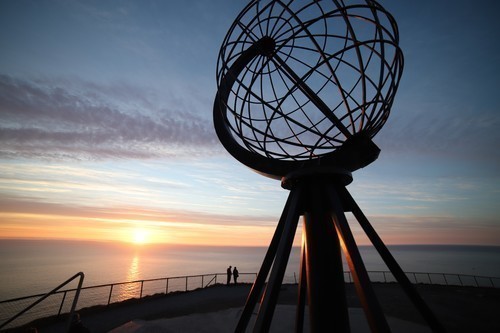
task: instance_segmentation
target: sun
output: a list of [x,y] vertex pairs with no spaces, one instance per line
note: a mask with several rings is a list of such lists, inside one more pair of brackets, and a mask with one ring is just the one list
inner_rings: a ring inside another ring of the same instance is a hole
[[138,229],[134,229],[132,232],[132,242],[135,244],[144,244],[148,242],[149,234],[145,229],[139,228]]

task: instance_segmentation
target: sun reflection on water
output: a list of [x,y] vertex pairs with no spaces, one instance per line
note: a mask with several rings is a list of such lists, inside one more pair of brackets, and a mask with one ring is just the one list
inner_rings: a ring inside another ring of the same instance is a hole
[[134,281],[139,279],[139,255],[137,254],[135,254],[132,260],[128,270],[127,277],[127,281]]
[[[139,298],[140,294],[141,282],[137,282],[135,283],[127,283],[119,286],[119,291],[118,300],[120,301],[132,298]],[[132,259],[128,268],[126,282],[136,281],[140,279],[140,270],[139,272],[140,264],[140,256],[137,254],[135,254]]]

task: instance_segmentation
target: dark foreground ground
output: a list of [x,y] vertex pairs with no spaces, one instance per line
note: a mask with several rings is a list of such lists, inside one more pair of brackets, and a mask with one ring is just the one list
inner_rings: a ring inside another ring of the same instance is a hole
[[[141,300],[131,300],[106,306],[89,308],[79,311],[84,325],[88,327],[92,333],[106,332],[123,324],[135,319],[142,319],[146,320],[175,317],[197,313],[211,312],[243,306],[251,286],[246,285],[230,286],[219,285],[194,291],[148,297]],[[471,287],[460,287],[429,285],[417,285],[417,289],[422,297],[431,308],[448,332],[500,332],[500,289]],[[425,325],[425,322],[401,289],[398,284],[375,284],[374,288],[386,315]],[[47,320],[43,320],[33,324],[42,333],[55,333],[64,331],[64,323]],[[296,304],[297,296],[297,285],[284,285],[281,290],[279,304]],[[350,307],[361,307],[352,284],[348,284],[348,302]]]

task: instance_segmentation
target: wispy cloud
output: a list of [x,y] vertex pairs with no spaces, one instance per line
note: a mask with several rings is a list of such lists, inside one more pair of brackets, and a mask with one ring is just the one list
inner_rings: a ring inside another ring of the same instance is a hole
[[[14,237],[16,232],[23,231],[23,235],[31,237],[40,233],[47,237],[59,237],[66,238],[72,235],[60,234],[70,226],[74,237],[82,237],[82,233],[91,232],[94,239],[128,240],[130,229],[143,228],[160,236],[154,241],[165,242],[191,242],[195,239],[200,244],[219,244],[224,239],[224,243],[234,244],[235,239],[249,245],[267,245],[276,225],[276,218],[272,216],[249,216],[216,214],[167,209],[151,209],[127,206],[102,208],[98,207],[48,203],[43,203],[13,197],[0,200],[0,216],[5,222],[0,225],[0,233],[5,237]],[[411,216],[405,215],[375,215],[368,218],[386,244],[469,244],[498,245],[500,230],[497,220],[493,218],[476,218],[472,220],[467,218],[441,215]],[[348,218],[353,232],[359,244],[371,244],[357,221],[349,214]],[[300,236],[300,226],[296,232]]]
[[[380,236],[386,244],[467,244],[498,245],[498,241],[500,234],[500,230],[497,219],[493,218],[476,218],[472,219],[468,218],[445,215],[432,215],[416,216],[391,214],[393,215],[375,215],[369,217],[370,222]],[[370,241],[355,218],[349,215],[349,220],[352,230],[360,244],[370,244]]]
[[276,216],[260,216],[221,214],[188,211],[179,209],[160,209],[129,206],[104,207],[77,205],[79,204],[56,203],[41,202],[25,198],[2,196],[0,202],[0,213],[11,215],[13,214],[27,216],[51,216],[63,220],[70,221],[75,218],[98,220],[111,223],[117,223],[132,224],[140,222],[149,225],[176,224],[180,225],[189,223],[199,225],[236,226],[259,226],[274,227],[276,224]]
[[[420,155],[450,157],[461,159],[475,159],[481,161],[488,161],[500,164],[500,133],[498,129],[500,125],[500,115],[494,110],[479,112],[466,105],[455,105],[451,103],[446,105],[421,103],[414,104],[410,101],[405,101],[412,106],[393,113],[385,128],[375,140],[385,151],[396,153],[407,152],[415,153]],[[421,110],[417,110],[420,106]]]
[[220,149],[210,121],[206,117],[198,116],[197,111],[184,108],[190,103],[172,95],[171,101],[164,106],[155,104],[154,92],[122,84],[110,85],[101,85],[74,80],[70,81],[44,80],[31,81],[0,75],[0,116],[2,120],[0,127],[0,156],[5,157],[96,159],[109,158],[145,158],[200,154],[207,150],[213,151]]

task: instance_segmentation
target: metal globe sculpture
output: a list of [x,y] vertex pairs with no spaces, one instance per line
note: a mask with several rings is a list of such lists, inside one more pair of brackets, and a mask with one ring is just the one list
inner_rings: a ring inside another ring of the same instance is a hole
[[245,165],[271,178],[281,179],[282,187],[290,190],[286,204],[234,332],[246,332],[255,307],[259,307],[253,332],[268,332],[270,327],[299,220],[303,216],[303,237],[296,319],[296,332],[303,332],[305,304],[308,299],[310,332],[351,332],[343,268],[343,255],[351,273],[357,294],[372,332],[390,332],[390,328],[372,286],[345,212],[351,213],[414,305],[435,333],[444,331],[440,323],[420,296],[346,188],[352,180],[351,172],[372,163],[381,151],[371,140],[387,121],[403,70],[403,55],[399,45],[399,34],[395,20],[380,4],[371,0],[254,0],[247,5],[232,24],[220,50],[217,67],[217,92],[214,104],[214,127],[221,142],[230,154]]
[[[399,46],[399,32],[394,18],[375,1],[302,1],[251,1],[235,20],[224,39],[218,58],[217,71],[218,92],[214,109],[214,119],[217,134],[228,151],[242,163],[271,177],[279,178],[296,169],[319,164],[338,166],[351,171],[368,164],[377,158],[379,151],[370,141],[387,121],[403,69],[403,56]],[[356,146],[357,155],[336,152],[349,144]]]

